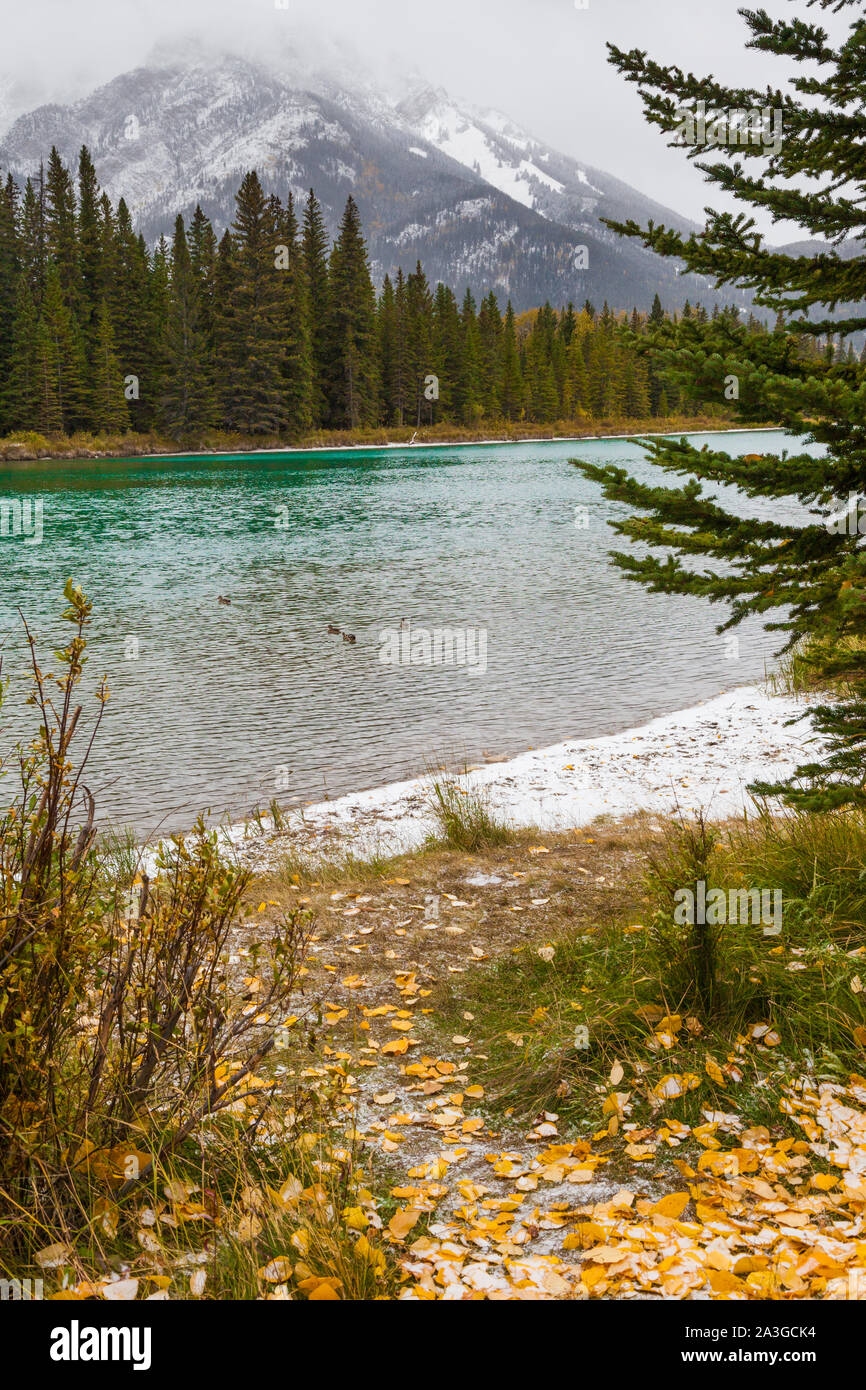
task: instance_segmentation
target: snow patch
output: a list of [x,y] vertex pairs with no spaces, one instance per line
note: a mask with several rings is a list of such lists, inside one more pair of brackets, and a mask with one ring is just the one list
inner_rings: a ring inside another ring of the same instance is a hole
[[[822,755],[807,718],[793,727],[786,721],[808,713],[811,701],[771,695],[760,687],[741,687],[686,710],[666,715],[636,729],[594,739],[571,740],[540,750],[531,750],[504,763],[474,769],[462,776],[462,785],[482,789],[494,813],[511,824],[555,831],[588,825],[599,816],[625,817],[642,810],[663,816],[704,810],[712,819],[735,815],[752,805],[746,785],[759,779],[784,779],[802,762]],[[435,829],[428,779],[422,778],[343,796],[330,802],[310,805],[287,816],[288,831],[275,835],[265,818],[265,835],[249,835],[243,824],[223,833],[227,847],[235,847],[244,861],[257,868],[269,867],[289,845],[319,854],[342,844],[360,856],[396,854],[418,848]]]

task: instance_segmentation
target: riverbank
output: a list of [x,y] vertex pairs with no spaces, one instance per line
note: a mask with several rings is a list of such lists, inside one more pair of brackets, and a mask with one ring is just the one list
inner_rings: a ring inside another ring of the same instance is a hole
[[[616,820],[644,811],[663,818],[702,810],[713,820],[738,815],[751,804],[747,784],[760,778],[785,777],[816,751],[807,721],[788,723],[809,711],[808,698],[776,695],[759,686],[743,686],[688,709],[662,716],[642,726],[595,739],[570,740],[539,750],[534,748],[512,759],[472,768],[457,778],[441,774],[456,796],[481,797],[492,816],[511,826],[553,833],[587,826],[600,817]],[[282,813],[277,824],[268,816],[224,829],[223,834],[245,864],[259,871],[267,871],[289,853],[319,859],[351,854],[356,860],[379,859],[416,850],[435,835],[437,827],[431,799],[435,775],[366,790]]]
[[[535,422],[485,421],[477,426],[445,424],[415,428],[382,427],[358,430],[318,430],[293,440],[277,436],[249,436],[211,431],[181,441],[157,433],[93,434],[82,433],[70,436],[47,436],[34,432],[18,432],[0,441],[0,462],[32,462],[45,459],[124,459],[195,454],[231,454],[292,450],[307,451],[331,451],[344,448],[373,448],[418,445],[523,442],[731,430],[738,426],[734,416],[701,414],[631,419],[608,417],[596,420],[579,419],[542,424]],[[771,424],[747,428],[778,428]]]

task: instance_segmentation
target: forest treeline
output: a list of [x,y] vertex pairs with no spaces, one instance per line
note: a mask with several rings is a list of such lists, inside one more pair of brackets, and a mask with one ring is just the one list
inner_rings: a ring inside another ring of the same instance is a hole
[[[156,429],[181,439],[209,429],[297,437],[312,429],[355,429],[377,425],[477,424],[489,420],[545,422],[610,417],[641,419],[704,408],[685,383],[666,376],[640,342],[666,319],[657,295],[650,314],[613,312],[608,305],[554,310],[549,304],[518,317],[491,292],[478,303],[471,290],[429,285],[421,265],[374,288],[358,207],[350,196],[333,246],[313,190],[299,210],[291,197],[266,196],[255,170],[245,176],[237,193],[234,222],[220,239],[199,207],[187,224],[178,215],[172,238],[149,248],[134,228],[124,198],[115,207],[101,189],[88,148],[83,147],[75,178],[53,148],[45,168],[21,190],[10,173],[0,191],[0,434],[33,429],[45,434]],[[683,315],[707,319],[706,309],[686,305]],[[712,317],[739,312],[716,307]],[[712,404],[722,404],[721,384]],[[768,331],[753,319],[754,332]]]

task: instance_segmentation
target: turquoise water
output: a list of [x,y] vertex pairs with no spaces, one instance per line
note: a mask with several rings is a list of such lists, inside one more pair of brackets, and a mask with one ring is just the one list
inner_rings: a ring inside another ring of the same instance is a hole
[[[72,574],[95,601],[87,684],[106,671],[112,692],[89,772],[101,820],[128,823],[145,833],[188,825],[200,809],[240,814],[276,795],[283,805],[337,794],[421,773],[432,762],[508,754],[570,738],[615,732],[762,676],[775,644],[755,623],[741,628],[736,660],[714,629],[724,612],[699,600],[649,595],[607,564],[606,553],[614,541],[605,518],[620,513],[567,460],[576,456],[625,464],[642,476],[652,472],[633,440],[609,440],[121,462],[83,461],[0,466],[0,498],[41,501],[43,537],[38,546],[10,534],[0,538],[0,639],[11,690],[0,720],[3,749],[33,725],[22,709],[25,658],[18,607],[50,648],[67,636],[59,619],[64,581]],[[480,628],[486,635],[486,668],[382,664],[382,629],[399,629],[401,620],[417,628]],[[723,447],[742,454],[782,447],[783,436],[763,432],[726,435]],[[329,622],[357,635],[354,645],[326,632]],[[579,507],[587,507],[585,530],[574,524]]]

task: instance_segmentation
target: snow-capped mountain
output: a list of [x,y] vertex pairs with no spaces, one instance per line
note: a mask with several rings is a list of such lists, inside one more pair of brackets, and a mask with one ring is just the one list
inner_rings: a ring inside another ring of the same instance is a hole
[[692,224],[609,175],[542,144],[497,111],[476,111],[440,90],[419,85],[397,100],[370,87],[322,77],[289,77],[263,64],[237,57],[163,62],[127,73],[70,106],[45,105],[16,120],[0,143],[0,168],[22,179],[37,172],[53,144],[72,165],[82,144],[89,146],[102,184],[114,202],[123,195],[136,223],[150,242],[170,231],[177,212],[189,215],[199,202],[220,232],[232,221],[234,193],[245,170],[256,168],[267,191],[304,197],[313,186],[334,234],[348,193],[359,203],[376,279],[421,260],[431,281],[442,279],[461,292],[468,283],[479,296],[491,289],[521,310],[549,299],[555,305],[589,298],[621,308],[648,308],[657,290],[667,307],[714,295],[706,282],[678,276],[674,267],[608,232],[599,217],[654,219],[684,228]]

